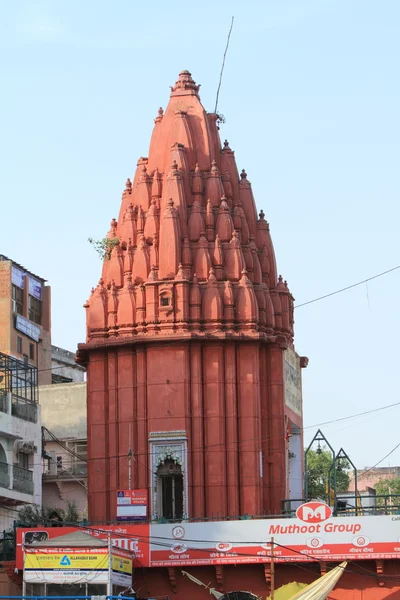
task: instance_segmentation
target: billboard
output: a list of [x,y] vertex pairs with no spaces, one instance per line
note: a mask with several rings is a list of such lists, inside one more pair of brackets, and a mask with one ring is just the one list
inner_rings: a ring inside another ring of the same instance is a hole
[[324,509],[315,506],[303,511],[304,518],[270,519],[259,519],[240,521],[173,524],[159,524],[151,527],[150,566],[175,566],[258,563],[270,562],[271,546],[271,538],[274,538],[274,556],[276,562],[311,562],[315,560],[331,561],[385,559],[400,558],[400,516],[331,517],[329,507]]
[[117,493],[117,508],[116,521],[142,521],[147,519],[147,489],[140,489],[138,490],[119,490]]
[[17,313],[15,320],[15,329],[26,335],[35,341],[39,343],[41,331],[39,327],[35,325],[30,321]]
[[300,417],[302,416],[302,389],[301,376],[300,357],[293,349],[287,348],[284,352],[284,372],[285,382],[284,386],[285,396],[285,403],[287,407]]
[[42,300],[42,283],[31,276],[29,276],[29,294],[39,300]]
[[113,549],[112,554],[112,582],[116,585],[126,587],[132,586],[132,574],[133,570],[132,555],[119,549]]
[[137,565],[149,566],[149,538],[150,536],[149,525],[145,524],[139,524],[137,525],[127,525],[123,527],[117,526],[101,526],[100,528],[90,527],[85,528],[65,527],[17,528],[16,535],[16,566],[19,570],[23,568],[23,551],[22,547],[23,543],[33,546],[39,542],[45,542],[66,534],[82,531],[104,541],[108,540],[108,532],[111,532],[111,542],[114,550],[119,549],[126,552],[137,559]]
[[12,273],[12,284],[22,289],[24,289],[24,280],[26,273],[20,269],[19,269],[13,265],[11,273]]
[[[239,521],[223,521],[164,524],[147,524],[103,527],[99,529],[87,529],[83,530],[101,539],[107,539],[107,534],[110,530],[113,547],[132,552],[142,567],[186,566],[227,564],[270,563],[271,538],[274,538],[274,554],[276,562],[297,562],[357,560],[400,559],[400,515],[384,516],[332,517],[330,508],[322,503],[310,503],[299,507],[296,518],[276,519],[255,519]],[[22,569],[22,542],[24,535],[31,544],[35,535],[38,540],[46,536],[50,539],[60,535],[60,528],[38,529],[17,529],[17,548],[16,567]],[[62,528],[62,534],[73,532],[75,528]]]
[[79,580],[94,583],[107,583],[108,577],[108,548],[26,548],[24,555],[24,582],[69,583]]

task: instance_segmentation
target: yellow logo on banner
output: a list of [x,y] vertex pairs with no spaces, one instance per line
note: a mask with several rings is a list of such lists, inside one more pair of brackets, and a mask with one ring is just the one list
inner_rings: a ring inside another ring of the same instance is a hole
[[117,572],[124,573],[130,575],[132,575],[132,561],[131,559],[113,555],[112,558],[112,570]]
[[98,553],[98,551],[94,553],[59,553],[55,554],[27,553],[25,555],[24,568],[36,570],[46,569],[63,570],[100,570],[108,568],[108,553]]

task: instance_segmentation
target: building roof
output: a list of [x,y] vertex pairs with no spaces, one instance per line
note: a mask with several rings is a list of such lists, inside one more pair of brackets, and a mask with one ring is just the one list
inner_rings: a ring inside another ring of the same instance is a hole
[[52,539],[27,545],[30,547],[105,547],[109,544],[103,540],[94,537],[90,534],[81,531],[77,531],[72,533],[61,535]]
[[6,256],[2,254],[0,254],[0,261],[10,262],[18,268],[40,281],[44,283],[45,282],[47,282],[47,280],[33,273],[20,264]]

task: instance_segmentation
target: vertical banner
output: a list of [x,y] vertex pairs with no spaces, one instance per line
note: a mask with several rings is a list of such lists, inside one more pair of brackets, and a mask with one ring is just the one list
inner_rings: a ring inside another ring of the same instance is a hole
[[21,270],[14,266],[12,266],[12,284],[22,289],[24,289],[24,284],[25,272]]
[[37,280],[30,276],[29,277],[29,294],[39,300],[42,300],[42,286],[41,282]]

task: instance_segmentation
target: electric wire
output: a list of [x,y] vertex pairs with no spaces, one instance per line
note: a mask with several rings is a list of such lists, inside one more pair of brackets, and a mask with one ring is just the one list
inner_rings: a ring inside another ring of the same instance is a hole
[[[400,265],[394,267],[379,273],[368,278],[345,287],[341,288],[329,293],[317,297],[300,304],[294,305],[294,310],[333,296],[344,292],[364,284],[368,282],[386,275],[399,269],[400,269]],[[213,337],[209,334],[195,336],[184,338],[180,337],[179,339],[164,343],[160,343],[156,341],[157,345],[157,349],[183,343],[210,339],[219,340],[219,338]],[[140,341],[136,342],[139,346],[153,343],[155,340],[147,340],[141,337]],[[38,373],[42,372],[51,371],[65,367],[58,367],[41,369],[37,370]],[[103,362],[105,358],[99,359],[91,359],[90,364],[97,362]],[[124,354],[120,354],[119,357],[128,356],[132,356],[132,352]],[[291,309],[285,309],[280,312],[287,312]],[[274,312],[267,316],[274,316]],[[220,330],[216,329],[217,334]],[[139,351],[143,351],[141,348]]]
[[[113,530],[92,526],[72,525],[78,529],[90,530],[100,535],[108,535],[111,531],[114,538],[117,537],[138,541],[163,548],[170,548],[172,543],[177,542],[174,538],[150,535],[149,536],[120,533]],[[301,556],[309,559],[311,563],[327,563],[326,558],[320,558],[302,551],[297,550],[290,546],[280,544],[274,540],[274,546],[283,548]],[[371,573],[364,569],[367,576],[398,583],[398,579],[394,579],[394,577],[400,577],[400,575],[395,574],[391,576]],[[227,543],[234,545],[250,544],[260,546],[266,544],[271,545],[271,541],[256,541],[240,542],[223,540]],[[199,544],[215,544],[217,540],[189,539],[182,540],[182,543],[189,542]],[[299,564],[288,557],[281,557],[276,564],[289,564],[296,567]],[[254,554],[239,552],[235,552],[236,556],[250,558],[255,558]],[[188,547],[188,550],[194,550],[209,553],[209,548]],[[347,567],[341,567],[344,571],[362,576],[363,574],[351,569]],[[261,558],[272,558],[271,554],[264,554]],[[347,560],[358,567],[358,563],[350,559],[345,559]],[[336,560],[328,562],[338,562]]]

